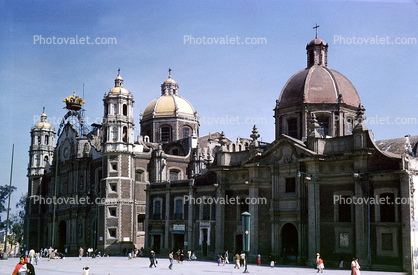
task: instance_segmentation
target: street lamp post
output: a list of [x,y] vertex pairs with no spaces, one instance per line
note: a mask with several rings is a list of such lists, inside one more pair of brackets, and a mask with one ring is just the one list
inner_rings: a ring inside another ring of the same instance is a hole
[[316,195],[316,189],[315,176],[312,176],[306,173],[298,171],[297,176],[300,178],[302,174],[306,176],[305,179],[308,180],[313,180],[314,194],[314,214],[315,232],[315,252],[318,253],[318,247],[317,228],[317,214]]
[[250,218],[251,214],[247,212],[244,212],[240,215],[242,216],[243,234],[244,249],[245,255],[245,269],[243,273],[249,273],[249,271],[247,269],[247,263],[248,253],[250,249],[250,242],[249,244],[250,238],[250,234],[249,236],[250,230]]

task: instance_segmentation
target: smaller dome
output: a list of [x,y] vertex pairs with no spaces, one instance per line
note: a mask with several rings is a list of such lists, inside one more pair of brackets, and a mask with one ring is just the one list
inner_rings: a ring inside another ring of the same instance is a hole
[[309,44],[310,46],[315,45],[319,45],[323,44],[321,45],[326,46],[327,44],[324,40],[317,38],[313,39]]
[[123,79],[120,74],[120,68],[118,71],[118,74],[115,80],[115,87],[113,88],[109,91],[109,95],[111,94],[116,95],[120,94],[125,95],[129,95],[130,93],[129,91],[124,88],[123,87]]
[[176,81],[175,80],[171,78],[171,74],[168,79],[163,82],[166,84],[172,84],[170,83],[175,84],[176,84]]
[[36,123],[36,128],[40,129],[44,128],[46,129],[50,129],[53,127],[45,120],[47,120],[47,116],[44,111],[41,115],[41,123],[40,121],[37,125]]
[[116,94],[128,95],[130,94],[129,91],[122,87],[116,87],[112,88],[109,92],[109,94],[111,94],[118,95]]
[[194,118],[195,114],[194,110],[191,104],[186,100],[178,96],[174,95],[167,95],[153,100],[145,109],[143,115],[143,119],[146,119],[154,117],[174,117],[179,116],[186,117],[190,117]]

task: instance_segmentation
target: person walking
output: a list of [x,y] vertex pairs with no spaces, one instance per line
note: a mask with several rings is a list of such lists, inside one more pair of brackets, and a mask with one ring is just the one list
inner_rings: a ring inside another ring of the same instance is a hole
[[261,265],[261,254],[258,254],[257,257],[257,266]]
[[79,258],[81,261],[82,256],[83,258],[84,253],[84,249],[80,246],[79,253]]
[[191,261],[191,258],[192,252],[189,248],[188,253],[188,260]]
[[32,247],[32,250],[31,248],[28,255],[29,257],[29,263],[33,264],[35,255],[35,251]]
[[156,265],[157,261],[156,259],[155,252],[153,251],[151,251],[149,258],[150,259],[150,263],[149,267],[152,268],[153,266],[157,267]]
[[181,250],[180,255],[180,263],[182,264],[184,260],[184,254],[183,250]]
[[20,260],[18,264],[16,265],[12,275],[35,275],[35,273],[34,266],[30,263],[28,263],[28,260],[26,256],[22,255],[21,257],[20,255]]
[[38,252],[36,253],[35,254],[35,260],[36,266],[40,260],[40,253]]
[[317,262],[317,269],[318,269],[317,273],[319,273],[321,270],[321,273],[323,273],[324,265],[323,261],[319,254],[318,253]]
[[240,256],[240,265],[242,268],[245,264],[245,254],[242,250]]
[[224,253],[224,261],[223,265],[228,264],[229,264],[229,252],[227,249]]
[[237,252],[234,257],[235,264],[234,269],[237,268],[239,269],[240,267],[240,256]]
[[360,275],[360,266],[358,262],[358,258],[353,258],[353,261],[351,263],[351,275]]
[[48,260],[49,262],[52,256],[53,251],[52,247],[50,247],[47,252],[48,256]]
[[269,254],[269,259],[271,268],[274,268],[274,266],[276,262],[274,256],[273,257],[272,253]]
[[172,269],[174,257],[173,255],[173,251],[172,250],[169,254],[169,262],[170,262],[169,267],[170,271]]

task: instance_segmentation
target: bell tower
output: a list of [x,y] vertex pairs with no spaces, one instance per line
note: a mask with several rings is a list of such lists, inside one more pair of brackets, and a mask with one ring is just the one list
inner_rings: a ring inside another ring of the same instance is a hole
[[[123,87],[123,81],[119,69],[118,74],[114,82],[115,86],[103,97],[104,107],[104,114],[102,126],[103,132],[102,161],[102,174],[103,178],[100,184],[101,197],[106,198],[106,202],[103,206],[103,212],[105,219],[101,221],[99,227],[100,235],[104,238],[101,244],[99,240],[99,250],[101,246],[110,254],[116,254],[123,250],[125,247],[129,248],[136,244],[132,237],[136,225],[134,215],[134,181],[135,177],[134,170],[134,142],[133,95]],[[109,247],[110,243],[118,243],[113,245]]]
[[[47,116],[45,112],[45,108],[43,108],[43,112],[40,117],[40,122],[31,128],[31,144],[29,150],[28,181],[28,196],[39,196],[43,195],[41,190],[43,177],[46,172],[52,164],[53,160],[55,145],[55,137],[56,131],[47,121]],[[39,247],[41,238],[41,236],[30,236],[30,230],[40,232],[41,226],[38,218],[26,218],[24,232],[24,237],[27,241],[27,244],[31,247]],[[40,210],[41,204],[35,204],[29,203],[26,210],[27,216],[36,217],[40,214]]]

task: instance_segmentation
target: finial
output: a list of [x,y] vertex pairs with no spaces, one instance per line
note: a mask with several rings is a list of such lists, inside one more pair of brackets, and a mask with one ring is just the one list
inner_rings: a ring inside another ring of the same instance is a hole
[[320,27],[316,22],[316,26],[312,28],[316,30],[316,34],[315,39],[317,39],[317,33],[318,27]]
[[120,68],[118,68],[118,76],[120,76]]
[[43,113],[45,113],[45,107],[43,107]]
[[172,71],[170,67],[168,71],[169,71],[169,78],[171,78],[171,71]]
[[258,131],[256,125],[253,126],[252,134],[249,136],[253,139],[250,145],[256,147],[260,146],[259,145],[258,141],[257,139],[261,136],[258,133]]

